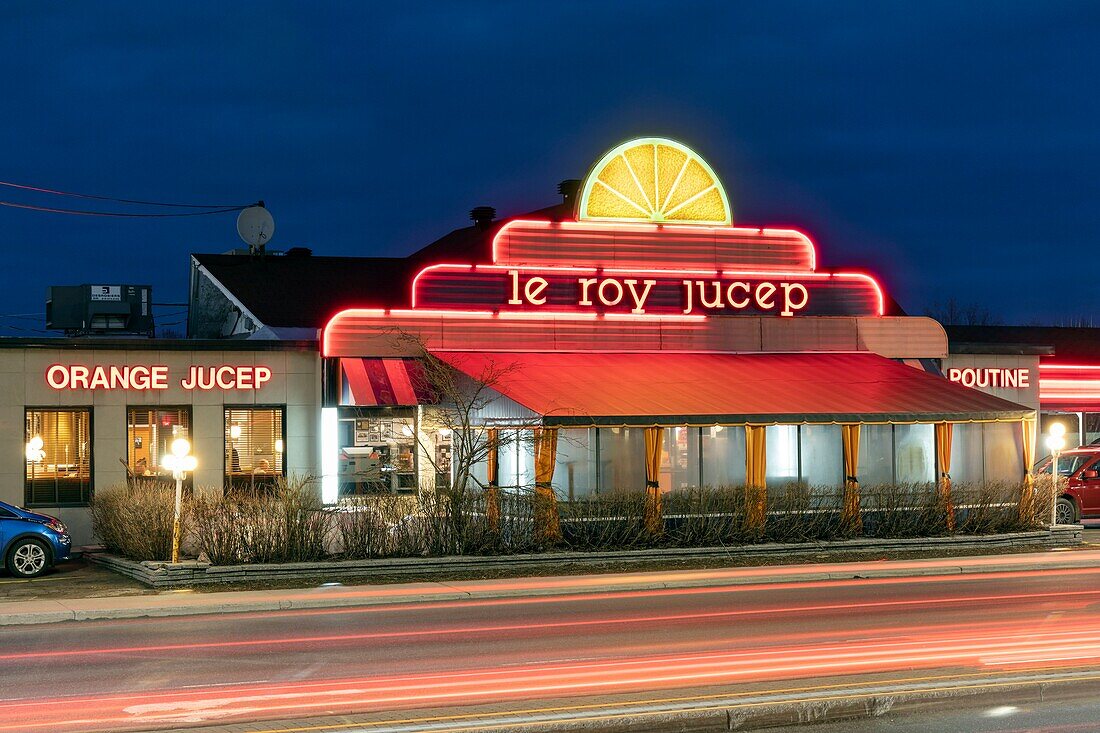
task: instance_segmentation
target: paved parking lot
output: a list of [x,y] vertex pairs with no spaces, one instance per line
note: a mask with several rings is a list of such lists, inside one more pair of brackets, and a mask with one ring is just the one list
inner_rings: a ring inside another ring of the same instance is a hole
[[0,569],[0,601],[52,599],[57,598],[100,597],[151,594],[156,592],[136,582],[78,559],[63,562],[41,577],[29,580],[14,578],[5,570]]

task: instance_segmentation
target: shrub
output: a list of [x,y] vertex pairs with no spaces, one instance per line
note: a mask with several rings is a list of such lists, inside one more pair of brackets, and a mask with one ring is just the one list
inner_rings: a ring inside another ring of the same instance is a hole
[[[537,500],[533,492],[499,492],[499,510],[494,521],[485,490],[423,490],[419,496],[383,494],[345,499],[338,508],[324,507],[311,481],[280,479],[272,488],[257,492],[226,491],[222,496],[202,494],[184,501],[183,526],[185,540],[214,564],[315,561],[331,555],[330,540],[339,539],[344,558],[357,559],[435,555],[501,554],[534,551],[548,547],[536,526]],[[559,547],[581,551],[602,551],[660,546],[683,547],[720,546],[762,542],[813,542],[844,536],[841,527],[843,489],[790,484],[768,489],[764,528],[748,526],[747,493],[741,485],[683,489],[662,496],[663,532],[654,537],[645,526],[646,497],[643,491],[613,491],[557,503],[562,532]],[[161,483],[137,480],[128,486],[105,489],[96,494],[91,504],[95,531],[110,551],[138,560],[169,559],[171,549],[174,489]],[[1034,530],[1050,523],[1050,478],[1039,477],[1032,492],[1024,494],[1024,483],[958,484],[952,488],[957,533],[977,534]],[[864,536],[886,538],[942,535],[948,533],[947,510],[934,487],[925,483],[862,487],[861,504]]]
[[957,517],[957,532],[967,534],[983,534],[1020,531],[1034,528],[1034,516],[1028,518],[1020,513],[1020,500],[1023,483],[1013,484],[1002,482],[974,485],[966,484],[953,486],[952,491]]
[[843,502],[843,488],[813,487],[798,483],[792,483],[768,491],[767,516],[764,533],[765,541],[790,543],[799,542],[821,541],[836,538],[840,533],[840,513]]
[[745,543],[749,537],[745,527],[746,516],[746,497],[744,487],[723,486],[714,488],[691,488],[673,492],[665,496],[663,503],[667,541],[674,546],[686,547],[699,546],[716,546]]
[[[170,560],[171,556],[174,515],[174,486],[148,480],[136,479],[123,486],[110,487],[96,491],[90,504],[94,532],[109,551],[136,560]],[[186,535],[189,525],[189,503],[184,501],[181,519],[181,534]]]
[[945,508],[934,485],[928,484],[887,484],[862,488],[861,495],[864,535],[870,537],[899,538],[942,535],[947,533],[947,518]]
[[197,548],[206,554],[213,564],[233,564],[255,562],[299,562],[323,559],[326,555],[326,541],[331,531],[333,510],[323,506],[312,482],[304,479],[278,479],[272,489],[256,492],[227,491],[221,496],[203,495],[194,500],[192,510],[192,526]]
[[423,551],[414,516],[416,512],[416,498],[392,494],[380,494],[346,499],[335,513],[335,522],[343,547],[343,556],[348,559],[364,559],[421,555]]
[[608,493],[590,496],[559,504],[563,543],[572,550],[609,550],[634,548],[652,544],[654,540],[646,529],[645,522],[646,497],[644,492],[613,491]]

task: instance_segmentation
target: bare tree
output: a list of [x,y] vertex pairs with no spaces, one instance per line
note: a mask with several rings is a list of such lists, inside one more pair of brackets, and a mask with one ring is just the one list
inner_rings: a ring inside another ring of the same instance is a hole
[[953,296],[944,301],[934,301],[924,314],[945,325],[976,326],[988,326],[1001,325],[1002,321],[987,308],[975,303],[962,304]]
[[[496,388],[502,379],[517,368],[512,364],[489,364],[472,377],[423,349],[418,358],[417,373],[418,391],[431,396],[432,406],[424,411],[422,422],[423,428],[418,434],[422,454],[427,456],[436,473],[450,475],[444,490],[461,495],[474,488],[490,488],[477,478],[474,471],[475,466],[489,462],[490,455],[515,443],[520,429],[537,427],[538,419],[520,418],[507,420],[508,431],[487,426],[484,417],[487,408],[502,397]],[[433,446],[425,440],[425,432],[447,430],[451,437],[450,466],[440,465]]]
[[[530,524],[532,519],[526,512],[532,502],[509,501],[510,512],[502,516],[502,494],[496,467],[499,454],[520,444],[534,450],[541,432],[539,416],[515,415],[490,421],[486,416],[494,402],[503,399],[498,388],[506,377],[518,368],[514,363],[489,363],[473,371],[459,370],[430,352],[415,337],[401,336],[405,344],[404,353],[415,353],[417,360],[415,379],[417,391],[427,396],[431,404],[422,411],[421,429],[416,432],[421,455],[426,458],[436,477],[447,477],[421,493],[424,512],[450,523],[451,531],[438,534],[456,537],[455,544],[469,544],[463,538],[471,537],[470,527],[482,521],[489,534],[489,545],[499,540],[503,520]],[[557,535],[557,509],[551,491],[549,499],[536,489],[533,521],[538,535],[543,525],[552,525]],[[445,463],[437,453],[435,438],[444,430],[450,434],[450,456]],[[486,465],[486,481],[481,481],[475,468]],[[487,543],[480,540],[472,544],[483,546]]]

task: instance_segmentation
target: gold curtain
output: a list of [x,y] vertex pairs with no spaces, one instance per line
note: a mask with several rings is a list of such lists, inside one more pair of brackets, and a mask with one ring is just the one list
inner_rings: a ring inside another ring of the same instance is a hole
[[535,429],[535,479],[537,530],[545,542],[560,542],[561,536],[560,521],[552,484],[555,465],[558,428]]
[[862,530],[862,522],[860,488],[858,479],[859,461],[859,451],[861,428],[861,424],[846,424],[841,426],[845,477],[843,504],[841,523],[843,530],[850,534],[859,534]]
[[1019,510],[1020,518],[1029,525],[1033,518],[1035,493],[1034,480],[1032,469],[1034,463],[1036,423],[1035,419],[1026,419],[1021,422],[1022,436],[1022,450],[1025,473],[1024,480],[1021,491]]
[[947,530],[952,533],[955,529],[954,506],[952,496],[952,487],[951,478],[949,473],[951,461],[953,426],[951,423],[937,423],[935,427],[936,449],[939,478],[938,483],[941,505],[945,514]]
[[662,499],[659,482],[659,475],[663,445],[663,427],[647,427],[644,432],[646,481],[646,493],[644,515],[645,525],[649,534],[658,535],[663,532]]
[[498,429],[492,427],[486,431],[487,469],[486,515],[490,530],[494,533],[498,533],[500,529],[500,515],[501,511],[500,502],[498,463],[498,452],[499,440]]
[[753,533],[762,533],[766,522],[766,427],[746,425],[746,528]]

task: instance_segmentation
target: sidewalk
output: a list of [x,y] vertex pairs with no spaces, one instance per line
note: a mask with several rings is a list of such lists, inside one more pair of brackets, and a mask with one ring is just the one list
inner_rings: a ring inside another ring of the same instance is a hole
[[0,625],[30,624],[77,620],[107,619],[368,606],[386,604],[459,601],[685,588],[990,573],[1050,569],[1100,568],[1100,549],[907,560],[870,561],[694,570],[562,576],[355,586],[332,585],[308,589],[196,593],[192,591],[172,591],[151,595],[0,602]]

